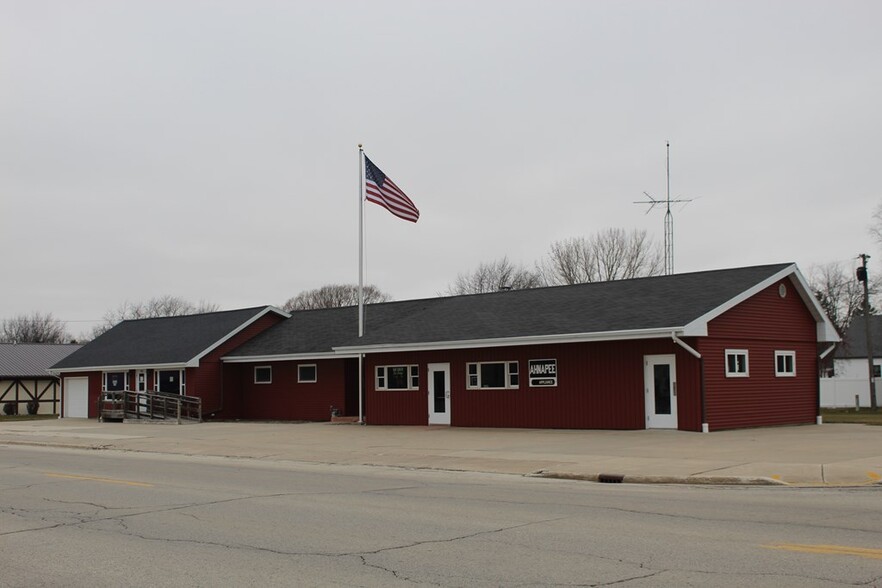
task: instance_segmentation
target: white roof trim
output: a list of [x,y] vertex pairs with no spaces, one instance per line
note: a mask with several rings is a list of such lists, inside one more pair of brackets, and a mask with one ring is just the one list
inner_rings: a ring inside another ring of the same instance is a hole
[[227,356],[220,358],[223,363],[248,363],[274,361],[294,361],[313,360],[334,359],[357,358],[359,354],[351,354],[337,353],[333,352],[315,353],[291,354],[265,355],[249,356]]
[[154,370],[177,369],[184,369],[187,367],[192,367],[184,363],[176,363],[172,364],[138,364],[124,365],[96,366],[69,368],[62,368],[49,370],[51,374],[59,375],[63,373],[108,372],[151,369]]
[[682,335],[683,327],[665,327],[660,328],[619,331],[608,331],[593,333],[556,334],[552,335],[513,337],[504,338],[395,344],[382,344],[358,346],[334,347],[336,353],[368,353],[436,350],[519,346],[536,344],[569,343],[637,339],[670,338],[673,331]]
[[225,336],[217,341],[187,362],[186,367],[198,367],[201,359],[224,343],[261,318],[271,312],[274,312],[286,318],[291,318],[290,314],[274,306],[267,306],[264,310],[258,313],[235,329],[231,331]]
[[818,302],[812,294],[810,287],[794,263],[753,286],[721,305],[715,308],[687,324],[684,330],[684,336],[707,336],[708,323],[719,316],[781,280],[789,277],[792,283],[817,323],[817,336],[818,342],[836,342],[840,340],[835,329]]

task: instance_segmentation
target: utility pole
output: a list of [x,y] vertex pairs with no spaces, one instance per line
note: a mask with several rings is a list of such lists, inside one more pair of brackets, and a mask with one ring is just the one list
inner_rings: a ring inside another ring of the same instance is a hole
[[867,260],[871,257],[866,254],[860,254],[859,257],[862,261],[862,265],[857,268],[856,276],[859,282],[863,282],[864,299],[863,304],[863,311],[865,323],[867,356],[869,375],[870,404],[872,410],[877,410],[876,388],[874,368],[871,329],[870,320],[871,318],[870,313],[868,283]]

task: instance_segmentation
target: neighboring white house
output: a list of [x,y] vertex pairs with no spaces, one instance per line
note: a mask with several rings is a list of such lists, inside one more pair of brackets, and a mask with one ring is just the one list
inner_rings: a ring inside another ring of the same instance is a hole
[[[854,407],[858,405],[865,408],[871,405],[870,398],[869,369],[867,357],[866,325],[864,317],[855,317],[842,339],[834,354],[834,374],[832,378],[824,378],[820,379],[821,393],[821,407]],[[882,389],[882,316],[871,316],[870,321],[874,371],[877,387]],[[882,390],[877,390],[877,405],[882,405]]]

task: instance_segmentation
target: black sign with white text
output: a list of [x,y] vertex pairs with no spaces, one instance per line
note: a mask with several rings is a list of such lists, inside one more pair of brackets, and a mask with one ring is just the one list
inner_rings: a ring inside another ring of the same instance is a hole
[[529,360],[529,383],[530,387],[553,387],[557,386],[557,363],[556,359],[545,359],[541,360]]

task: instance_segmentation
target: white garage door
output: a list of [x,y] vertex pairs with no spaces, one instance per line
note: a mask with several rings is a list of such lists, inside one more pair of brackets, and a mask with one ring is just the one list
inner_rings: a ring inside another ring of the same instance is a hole
[[88,418],[88,377],[65,377],[63,384],[63,417]]

